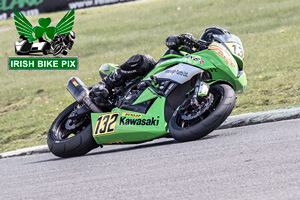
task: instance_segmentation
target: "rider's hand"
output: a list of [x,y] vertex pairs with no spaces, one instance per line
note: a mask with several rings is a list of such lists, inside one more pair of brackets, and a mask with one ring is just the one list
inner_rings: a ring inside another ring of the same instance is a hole
[[166,46],[170,49],[175,49],[177,50],[182,44],[180,40],[179,35],[172,35],[168,37],[165,42]]
[[189,33],[187,33],[179,35],[179,38],[182,44],[182,45],[193,46],[194,44],[195,42],[196,44],[196,39],[193,35]]
[[166,46],[171,49],[182,49],[186,51],[191,53],[199,50],[199,45],[196,40],[196,39],[192,34],[188,33],[185,34],[178,35],[174,35],[170,36],[166,39]]
[[181,42],[182,46],[183,46],[191,51],[195,51],[199,50],[199,44],[198,44],[196,39],[192,34],[188,33],[180,35],[179,34],[179,38]]
[[208,48],[210,44],[210,42],[207,42],[203,40],[198,40],[197,42],[199,46],[199,50],[203,50]]

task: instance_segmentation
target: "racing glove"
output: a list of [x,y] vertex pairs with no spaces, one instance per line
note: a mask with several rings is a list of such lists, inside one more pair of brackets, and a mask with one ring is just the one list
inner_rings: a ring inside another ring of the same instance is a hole
[[168,36],[165,43],[167,47],[171,49],[182,50],[186,51],[189,53],[191,53],[199,50],[199,44],[198,44],[196,39],[192,34],[188,33],[185,34]]
[[168,37],[165,42],[166,45],[169,49],[173,49],[177,50],[182,44],[180,38],[179,40],[179,35],[172,35]]

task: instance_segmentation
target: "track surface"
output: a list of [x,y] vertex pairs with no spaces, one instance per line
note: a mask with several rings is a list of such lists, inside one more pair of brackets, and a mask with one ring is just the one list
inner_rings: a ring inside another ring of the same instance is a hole
[[178,143],[171,139],[161,139],[146,143],[135,145],[127,145],[105,146],[97,149],[85,156],[67,159],[59,159],[49,153],[37,155],[0,159],[1,178],[0,183],[0,199],[119,199],[205,199],[252,199],[300,199],[300,119],[285,121],[215,131],[204,139],[186,143]]

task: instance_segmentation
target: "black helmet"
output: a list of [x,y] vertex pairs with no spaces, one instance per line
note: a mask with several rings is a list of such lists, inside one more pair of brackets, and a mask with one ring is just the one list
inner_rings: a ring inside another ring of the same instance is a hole
[[214,37],[214,35],[221,35],[230,34],[230,32],[225,29],[218,27],[208,27],[201,36],[200,39],[201,40],[207,41],[207,42],[211,43],[213,41]]

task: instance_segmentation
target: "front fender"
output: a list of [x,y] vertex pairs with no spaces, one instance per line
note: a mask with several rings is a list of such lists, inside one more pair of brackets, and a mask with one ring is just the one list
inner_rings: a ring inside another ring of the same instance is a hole
[[246,75],[244,72],[243,74],[239,76],[239,77],[235,79],[235,81],[231,83],[231,82],[224,80],[214,80],[209,82],[205,82],[210,86],[217,83],[223,83],[229,85],[233,88],[236,93],[244,93],[245,89],[246,91],[247,84],[247,80]]

